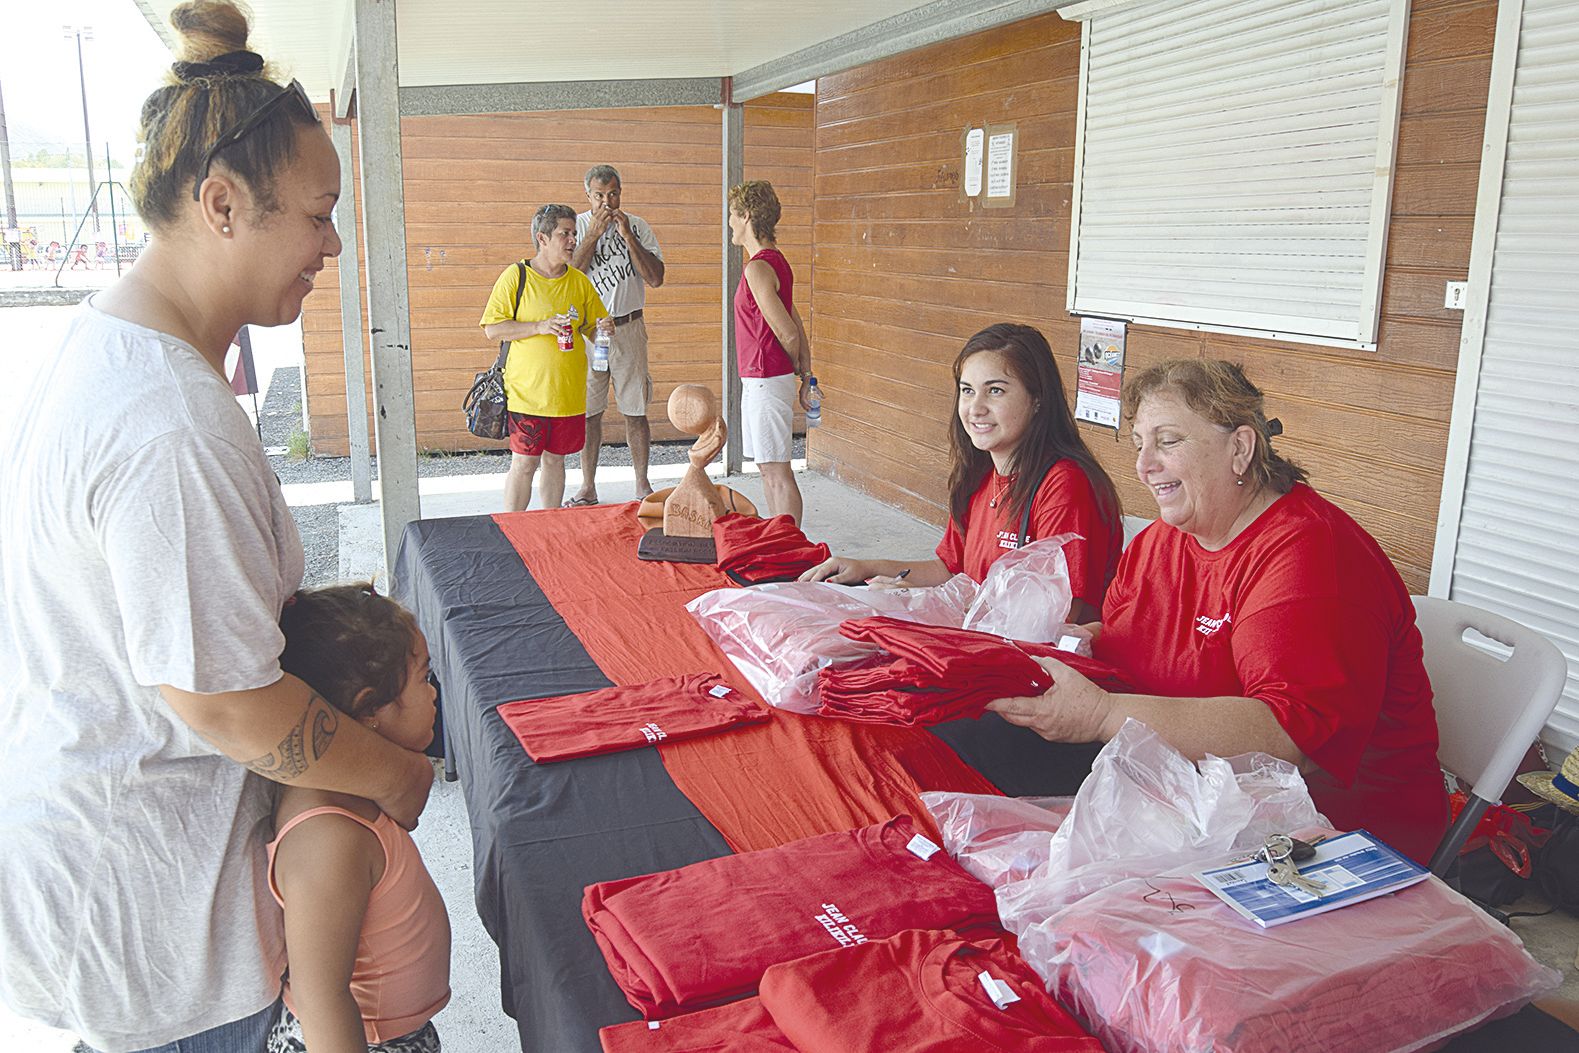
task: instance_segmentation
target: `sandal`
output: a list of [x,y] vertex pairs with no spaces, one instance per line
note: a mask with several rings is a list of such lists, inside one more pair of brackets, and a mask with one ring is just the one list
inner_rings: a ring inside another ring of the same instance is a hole
[[594,498],[587,498],[577,495],[563,502],[562,508],[588,507],[597,505],[599,502]]

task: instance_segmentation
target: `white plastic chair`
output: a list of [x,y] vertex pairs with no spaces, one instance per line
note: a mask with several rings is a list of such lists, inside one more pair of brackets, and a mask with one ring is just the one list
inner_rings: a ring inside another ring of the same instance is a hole
[[[1465,808],[1444,836],[1432,858],[1429,869],[1439,877],[1446,872],[1487,808],[1497,803],[1558,702],[1566,677],[1566,659],[1557,647],[1540,634],[1508,618],[1460,602],[1415,595],[1417,622],[1424,641],[1424,663],[1432,683],[1440,738],[1439,760],[1443,768],[1472,786]],[[1465,629],[1472,629],[1511,650],[1505,659],[1464,640]]]

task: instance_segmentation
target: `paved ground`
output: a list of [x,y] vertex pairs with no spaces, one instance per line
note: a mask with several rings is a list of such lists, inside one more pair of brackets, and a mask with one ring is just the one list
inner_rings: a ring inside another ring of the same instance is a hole
[[[437,1019],[448,1053],[482,1053],[515,1048],[515,1024],[499,1010],[498,957],[473,908],[470,826],[458,784],[438,781],[415,838],[450,910],[454,933],[453,1002]],[[313,581],[372,577],[382,566],[378,505],[350,504],[349,467],[345,460],[294,464],[277,455],[270,460],[279,473],[311,554]],[[936,530],[821,476],[801,472],[809,534],[851,554],[925,554],[936,541]],[[423,513],[427,517],[491,513],[499,508],[503,458],[483,456],[423,459],[419,466]],[[260,376],[269,386],[260,401],[265,442],[279,446],[299,417],[299,346],[288,331],[261,333],[256,340]],[[15,379],[35,356],[50,353],[71,309],[55,307],[0,308],[0,375]],[[1579,998],[1579,972],[1573,957],[1579,945],[1579,918],[1558,912],[1541,918],[1518,918],[1511,924],[1537,958],[1566,972],[1563,997]],[[32,1053],[68,1053],[76,1045],[73,1036],[15,1019],[0,1008],[0,1050],[26,1050]],[[599,476],[601,496],[610,501],[632,498],[634,483],[629,468],[615,464],[623,448],[608,449]],[[677,463],[654,468],[654,485],[664,486],[681,474]],[[761,500],[760,486],[754,475],[730,481],[754,500]],[[654,462],[683,460],[684,444],[674,444]],[[15,382],[0,386],[0,415],[7,412],[6,397],[16,391]],[[1531,896],[1516,909],[1545,910],[1547,905]],[[572,471],[569,486],[579,484],[579,474]]]

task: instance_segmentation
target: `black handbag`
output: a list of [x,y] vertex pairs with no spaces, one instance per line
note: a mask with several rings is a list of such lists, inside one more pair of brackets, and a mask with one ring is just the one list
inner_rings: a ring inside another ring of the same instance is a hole
[[[507,403],[503,375],[511,340],[501,340],[498,358],[490,368],[475,375],[474,383],[463,400],[462,408],[465,413],[467,428],[470,433],[480,438],[498,440],[506,437]],[[518,282],[512,313],[512,320],[517,315],[525,281],[525,263],[517,262]]]

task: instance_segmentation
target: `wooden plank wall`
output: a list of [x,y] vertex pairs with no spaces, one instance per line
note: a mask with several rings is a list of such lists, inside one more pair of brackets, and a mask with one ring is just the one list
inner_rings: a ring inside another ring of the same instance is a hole
[[[818,309],[811,337],[827,399],[823,426],[810,437],[811,466],[933,522],[944,522],[952,358],[971,332],[998,320],[1023,321],[1041,327],[1052,343],[1072,398],[1078,325],[1064,310],[1079,53],[1079,26],[1050,14],[819,80],[816,114],[814,293]],[[1462,314],[1441,308],[1445,281],[1466,278],[1496,5],[1488,0],[1417,0],[1413,3],[1378,351],[1363,352],[1151,327],[1131,327],[1127,351],[1132,371],[1172,356],[1212,356],[1241,360],[1287,428],[1277,447],[1309,469],[1314,485],[1352,514],[1382,542],[1413,590],[1423,592],[1429,576]],[[1017,121],[1020,138],[1016,206],[986,211],[959,193],[963,133],[970,126]],[[1135,478],[1129,436],[1082,424],[1087,440],[1118,485],[1127,513],[1151,518],[1156,507]]]
[[[654,397],[649,409],[656,438],[678,438],[664,410],[669,391],[680,382],[706,382],[717,391],[720,380],[720,113],[706,106],[408,118],[402,124],[417,443],[424,450],[503,448],[466,433],[460,403],[476,372],[491,364],[498,349],[488,347],[477,324],[493,282],[504,267],[531,251],[528,224],[535,207],[553,200],[584,210],[581,177],[595,163],[612,163],[622,174],[625,207],[653,225],[666,259],[666,284],[647,296]],[[772,180],[785,206],[780,244],[803,279],[801,310],[810,323],[812,96],[780,93],[746,105],[745,177]],[[337,272],[333,260],[320,276],[303,316],[310,429],[314,453],[338,457],[348,452]],[[605,442],[624,442],[623,421],[616,409],[605,418]]]

